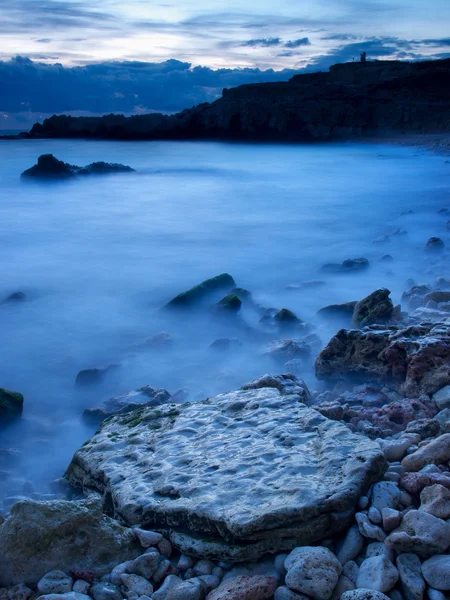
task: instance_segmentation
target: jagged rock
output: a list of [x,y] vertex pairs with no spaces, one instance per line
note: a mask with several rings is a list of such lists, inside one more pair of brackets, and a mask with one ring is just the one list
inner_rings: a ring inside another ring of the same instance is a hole
[[119,414],[126,414],[137,408],[144,406],[153,408],[161,405],[171,403],[172,397],[168,391],[164,389],[156,389],[149,386],[144,386],[138,389],[115,397],[105,401],[99,407],[85,410],[83,414],[84,418],[89,422],[98,423],[111,416]]
[[412,510],[404,514],[400,527],[393,531],[386,540],[386,544],[397,552],[402,553],[413,553],[425,558],[437,554],[444,552],[450,544],[450,524],[427,513],[419,510]]
[[288,373],[289,374],[273,375],[267,374],[257,378],[245,384],[240,388],[243,390],[255,390],[263,388],[273,388],[278,390],[283,395],[293,395],[301,402],[308,406],[312,406],[313,402],[310,392],[306,384],[303,380],[298,378],[293,375]]
[[354,380],[368,379],[385,381],[397,386],[400,391],[409,397],[417,397],[422,393],[431,394],[450,383],[450,372],[448,368],[448,357],[450,353],[450,324],[443,324],[424,323],[406,328],[373,326],[358,330],[341,330],[331,339],[326,347],[319,355],[316,361],[316,376],[323,380],[349,379]]
[[212,294],[225,290],[229,290],[236,287],[235,282],[231,275],[224,273],[213,278],[206,280],[201,283],[178,295],[165,305],[165,308],[191,308],[207,299]]
[[324,265],[321,269],[321,271],[331,273],[349,273],[362,271],[367,269],[370,265],[369,261],[365,258],[358,258],[354,259],[350,259],[344,260],[342,264],[335,263],[331,263]]
[[39,157],[36,165],[23,172],[21,176],[26,178],[31,177],[45,179],[63,179],[75,177],[77,175],[100,174],[123,172],[131,172],[135,171],[131,167],[119,164],[100,162],[95,162],[85,167],[80,167],[66,163],[57,159],[51,154],[44,154]]
[[90,497],[85,500],[76,502],[58,500],[46,502],[27,500],[19,502],[13,506],[9,517],[0,529],[0,580],[3,584],[10,585],[23,582],[37,582],[48,572],[55,569],[67,571],[71,569],[91,570],[98,576],[105,574],[121,561],[136,557],[140,549],[132,530],[123,527],[103,514],[100,499]]
[[23,410],[23,405],[24,399],[22,394],[4,389],[0,387],[0,426],[1,426],[21,417]]
[[389,297],[391,292],[387,289],[383,288],[375,291],[357,303],[354,309],[353,316],[353,320],[354,324],[360,327],[376,324],[383,324],[390,320],[394,309],[392,301]]
[[431,291],[431,287],[424,285],[413,285],[408,292],[402,293],[402,304],[405,304],[409,310],[413,310],[419,307],[424,305],[425,301],[424,299],[427,294]]
[[441,556],[434,556],[425,561],[422,565],[422,572],[425,579],[429,585],[435,589],[445,591],[450,590],[450,555],[443,555]]
[[250,560],[269,552],[281,552],[296,545],[317,540],[347,527],[359,498],[371,482],[381,478],[386,468],[386,462],[378,444],[351,432],[344,424],[329,420],[299,402],[299,383],[291,376],[284,392],[272,386],[284,387],[281,380],[269,380],[266,388],[260,380],[244,386],[250,389],[232,392],[192,404],[162,406],[156,411],[147,407],[106,421],[99,432],[77,451],[66,474],[66,479],[78,488],[96,488],[110,503],[109,508],[125,522],[155,529],[171,529],[170,539],[183,553],[209,558],[219,557],[223,560]]

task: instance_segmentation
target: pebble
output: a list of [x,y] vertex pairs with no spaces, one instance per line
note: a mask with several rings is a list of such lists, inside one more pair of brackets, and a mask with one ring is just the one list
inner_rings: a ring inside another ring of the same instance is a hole
[[359,554],[364,546],[365,540],[359,529],[358,525],[353,525],[348,531],[345,537],[338,545],[336,555],[341,564],[343,565],[352,560]]
[[55,594],[64,594],[72,591],[73,582],[72,578],[62,571],[58,570],[54,570],[49,572],[41,578],[37,585],[38,590],[42,595]]
[[177,568],[181,571],[185,571],[193,566],[195,562],[193,558],[186,555],[181,555],[179,559],[177,564]]
[[386,556],[375,556],[365,559],[361,565],[357,580],[357,588],[373,589],[382,592],[388,592],[394,587],[398,580],[399,576],[398,570]]
[[27,600],[36,594],[32,591],[29,587],[24,584],[18,584],[8,590],[7,595],[7,600]]
[[110,577],[110,582],[116,585],[122,584],[121,575],[128,572],[128,567],[129,569],[134,561],[127,561],[122,563],[121,563],[115,567],[111,572]]
[[421,504],[419,509],[441,519],[446,519],[450,517],[450,490],[443,486],[438,484],[433,485],[423,489],[420,495]]
[[167,558],[170,558],[172,554],[172,546],[170,542],[166,539],[164,538],[163,537],[157,545],[157,547],[160,553]]
[[354,582],[344,575],[341,575],[331,597],[331,600],[340,600],[343,593],[347,591],[354,590],[356,586]]
[[401,521],[402,516],[400,512],[396,510],[389,508],[382,508],[382,520],[383,528],[386,533],[389,533],[399,526]]
[[151,531],[144,530],[140,528],[134,528],[134,531],[140,543],[143,548],[148,548],[157,545],[163,538],[162,534]]
[[418,471],[426,465],[432,463],[436,464],[445,463],[450,460],[450,433],[446,433],[431,441],[426,445],[420,448],[415,452],[407,456],[403,459],[402,464],[408,472],[414,472]]
[[341,600],[389,600],[389,597],[382,593],[375,590],[369,589],[355,589],[355,590],[344,592],[341,597]]
[[432,399],[435,403],[439,410],[442,410],[446,408],[450,408],[450,385],[447,385],[439,390],[433,394]]
[[287,570],[286,581],[286,585],[293,590],[309,596],[318,600],[328,600],[331,596],[336,586],[342,570],[341,564],[333,553],[325,547],[300,547],[293,550],[289,555],[285,562],[285,566]]
[[423,511],[419,510],[410,510],[403,517],[399,528],[395,529],[386,540],[387,545],[399,553],[407,553],[411,552],[425,558],[443,552],[448,548],[450,540],[450,524]]
[[370,522],[369,517],[365,514],[360,512],[355,514],[355,517],[357,521],[360,533],[366,538],[375,539],[382,542],[386,539],[386,533],[378,526]]
[[36,598],[36,600],[91,600],[90,596],[78,593],[72,591],[64,594],[50,594],[42,595]]
[[275,591],[274,600],[309,600],[307,596],[297,593],[291,590],[286,586],[279,586]]
[[382,520],[381,512],[376,508],[372,505],[369,509],[368,513],[368,517],[372,523],[373,523],[377,525],[381,524]]
[[427,593],[429,600],[446,600],[446,596],[442,592],[431,587],[428,587],[427,592]]
[[359,572],[359,567],[356,563],[355,561],[351,560],[346,563],[343,567],[342,574],[349,578],[356,586],[357,577]]
[[359,500],[358,505],[361,510],[365,510],[369,505],[369,498],[366,496],[361,496]]
[[89,590],[91,586],[91,584],[87,581],[80,579],[73,584],[73,591],[81,594],[88,595]]
[[420,559],[414,554],[409,553],[405,554],[400,554],[397,558],[397,566],[404,595],[407,600],[422,600],[424,595],[426,585],[422,575]]
[[140,575],[149,581],[158,568],[159,564],[159,560],[160,554],[156,552],[152,552],[150,553],[146,553],[140,556],[133,561],[131,563],[127,568],[128,573]]
[[372,506],[376,508],[380,511],[384,508],[398,509],[400,507],[401,497],[401,492],[397,484],[392,482],[377,482],[372,489]]
[[427,583],[433,588],[440,591],[446,591],[450,590],[450,555],[437,555],[425,561],[422,565],[422,573]]
[[111,583],[96,583],[91,587],[90,594],[94,600],[122,600],[123,597],[119,587]]
[[208,594],[205,600],[271,600],[277,587],[277,579],[261,575],[257,575],[249,577],[244,575],[221,583],[219,587]]
[[196,562],[193,568],[193,571],[196,576],[207,575],[211,574],[214,567],[215,566],[213,562],[209,560],[205,559],[202,559]]
[[393,550],[385,545],[384,543],[378,542],[371,542],[366,548],[365,558],[380,556],[384,556],[388,558],[393,563],[395,559],[395,554]]
[[123,583],[129,591],[134,592],[139,596],[145,595],[150,596],[153,592],[153,587],[146,579],[141,576],[133,574],[122,574],[121,578]]

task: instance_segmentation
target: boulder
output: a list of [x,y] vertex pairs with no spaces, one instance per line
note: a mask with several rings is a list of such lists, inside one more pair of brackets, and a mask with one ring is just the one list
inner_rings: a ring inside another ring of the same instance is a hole
[[295,548],[288,556],[285,561],[285,567],[287,571],[286,578],[286,585],[291,589],[297,592],[304,594],[317,600],[328,600],[331,596],[338,582],[342,569],[341,563],[331,551],[323,547],[305,547]]
[[0,529],[0,585],[10,586],[25,581],[36,584],[50,570],[61,569],[68,573],[72,569],[89,570],[100,576],[108,572],[119,562],[133,558],[139,553],[139,545],[132,530],[124,527],[103,514],[101,501],[96,497],[91,496],[85,500],[76,502],[58,500],[45,502],[39,502],[31,500],[20,501],[13,506],[9,517]]
[[0,426],[9,423],[14,420],[21,417],[23,410],[23,405],[24,399],[22,394],[4,389],[0,387]]
[[398,571],[386,556],[372,556],[364,560],[360,566],[356,586],[358,588],[373,589],[382,592],[389,592],[395,585],[399,577]]
[[218,588],[212,591],[207,595],[206,600],[271,600],[278,583],[276,578],[261,575],[249,576],[244,575],[223,582]]
[[445,249],[445,245],[441,238],[437,237],[431,237],[427,242],[425,246],[425,250],[430,253],[441,253]]
[[425,558],[436,554],[443,553],[450,545],[450,524],[427,513],[420,510],[411,510],[404,515],[400,526],[391,533],[386,540],[386,544],[397,552],[402,553],[413,553]]
[[400,554],[397,558],[397,566],[404,596],[405,596],[406,600],[423,600],[426,585],[422,573],[420,559],[414,554]]
[[421,393],[432,394],[450,382],[450,371],[448,367],[448,357],[450,353],[450,324],[423,323],[409,328],[373,326],[358,330],[348,330],[342,329],[331,339],[326,347],[319,355],[315,364],[317,378],[323,380],[337,380],[341,379],[360,380],[379,380],[397,386],[401,393],[409,397],[418,397]]
[[413,472],[419,471],[425,466],[429,464],[434,464],[438,465],[450,461],[450,433],[446,433],[431,441],[403,459],[402,464],[406,471]]
[[229,294],[220,300],[216,306],[219,313],[234,314],[238,313],[240,310],[242,305],[242,301],[240,299],[237,295],[232,293],[233,294]]
[[103,383],[107,377],[116,372],[120,368],[120,364],[112,364],[105,367],[95,367],[83,370],[78,373],[75,382],[75,386],[80,388],[84,387],[97,386]]
[[438,484],[433,485],[423,489],[420,496],[421,504],[419,509],[441,519],[446,519],[450,518],[450,490],[443,486]]
[[435,589],[443,591],[450,591],[450,555],[442,555],[440,556],[435,556],[425,561],[422,565],[422,572],[425,579],[428,584]]
[[394,307],[391,299],[390,298],[390,290],[383,288],[375,291],[357,303],[353,312],[353,323],[357,326],[362,327],[375,324],[382,324],[388,322],[392,315]]
[[349,259],[345,260],[341,263],[329,263],[323,266],[320,270],[324,272],[330,273],[334,273],[343,274],[357,272],[365,270],[369,267],[370,263],[366,258],[358,258],[354,259]]
[[75,177],[76,175],[103,174],[121,172],[131,172],[135,171],[131,167],[119,164],[100,162],[95,162],[85,167],[80,167],[66,163],[57,159],[51,154],[45,154],[38,157],[37,164],[23,172],[21,177],[26,178],[53,179],[65,179]]
[[231,275],[224,273],[212,278],[208,279],[184,292],[181,293],[175,297],[165,305],[165,308],[172,309],[180,309],[191,308],[203,302],[212,294],[231,289],[236,287],[235,282]]
[[285,340],[277,340],[268,344],[265,350],[264,354],[277,361],[285,363],[287,361],[295,359],[308,359],[311,355],[311,347],[303,341],[296,339],[289,339]]
[[371,483],[381,478],[387,465],[379,445],[349,430],[345,425],[328,419],[302,404],[301,384],[291,375],[285,388],[281,378],[272,380],[267,376],[267,388],[261,379],[246,385],[244,389],[224,394],[196,403],[180,405],[163,405],[158,410],[143,408],[105,421],[100,431],[76,452],[65,476],[67,481],[82,490],[97,489],[108,502],[108,507],[122,521],[152,529],[170,529],[171,542],[185,554],[231,561],[253,560],[267,552],[275,553],[343,531],[349,525],[359,498]]
[[98,407],[84,410],[83,416],[88,422],[99,423],[111,416],[119,414],[125,414],[140,407],[145,406],[154,408],[171,402],[172,398],[169,392],[164,389],[156,389],[149,386],[144,386],[135,390],[112,398],[105,401]]
[[273,316],[275,321],[280,327],[284,327],[288,328],[302,323],[302,321],[291,311],[289,309],[283,308]]

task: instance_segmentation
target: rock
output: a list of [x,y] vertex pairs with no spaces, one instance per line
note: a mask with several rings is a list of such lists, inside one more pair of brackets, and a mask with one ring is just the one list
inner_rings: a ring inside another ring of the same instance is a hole
[[[368,511],[368,517],[372,523],[377,524],[377,525],[381,524],[382,520],[381,512],[376,508],[373,506],[371,506]],[[387,475],[386,473],[385,476]]]
[[72,569],[71,568],[70,573],[73,579],[76,580],[80,579],[85,581],[91,584],[94,582],[95,578],[95,573],[92,571],[86,570],[82,570]]
[[332,319],[344,319],[350,322],[355,308],[358,302],[356,301],[352,301],[346,303],[329,305],[322,308],[317,313],[320,317]]
[[450,433],[448,434],[444,434],[433,440],[426,445],[420,448],[415,452],[407,456],[402,460],[402,464],[407,471],[413,472],[418,471],[428,464],[441,464],[450,461]]
[[151,596],[153,592],[153,586],[143,577],[138,575],[132,574],[122,574],[121,578],[123,583],[129,591],[137,593],[139,597],[143,595]]
[[222,353],[237,350],[243,346],[242,341],[236,338],[221,338],[214,341],[209,347],[213,351]]
[[20,292],[16,292],[12,293],[3,300],[0,304],[9,304],[13,303],[18,304],[16,303],[21,303],[27,300],[27,299],[26,295],[22,292],[18,291]]
[[389,600],[388,596],[382,593],[375,590],[369,589],[356,589],[354,590],[345,592],[341,597],[341,600]]
[[7,585],[23,582],[37,582],[48,572],[57,568],[67,571],[71,569],[92,570],[98,577],[109,571],[119,562],[136,556],[139,548],[132,531],[123,527],[103,514],[100,500],[90,497],[83,501],[73,502],[58,500],[43,502],[28,500],[19,502],[12,507],[9,518],[0,529],[0,546],[2,550],[0,557],[0,581]]
[[308,600],[307,596],[297,593],[291,590],[286,586],[279,586],[275,591],[274,597],[273,595],[274,600]]
[[359,566],[354,561],[350,561],[343,565],[343,567],[342,574],[352,581],[352,583],[356,586],[357,577],[359,572]]
[[174,346],[174,341],[171,335],[167,332],[160,332],[162,333],[156,334],[142,342],[130,346],[131,350],[147,352],[152,351],[156,351],[158,352],[170,350]]
[[63,594],[72,591],[72,587],[73,583],[72,578],[62,571],[54,570],[49,572],[41,578],[37,585],[38,591],[42,594]]
[[437,391],[433,394],[432,399],[435,403],[439,410],[444,410],[442,409],[450,408],[450,385],[446,385]]
[[349,530],[347,534],[340,544],[338,544],[336,555],[341,564],[343,565],[352,560],[360,553],[364,546],[365,540],[361,534],[357,525],[353,525]]
[[[32,597],[36,594],[29,587],[24,584],[19,584],[7,590],[4,600],[27,600]],[[0,598],[4,599],[3,598],[2,590],[0,588]]]
[[243,390],[254,390],[264,388],[273,388],[278,390],[283,395],[294,395],[297,399],[297,401],[309,406],[313,405],[313,400],[310,392],[306,384],[303,380],[298,378],[293,375],[288,373],[289,374],[273,375],[267,374],[261,377],[259,377],[245,384],[240,388]]
[[324,547],[300,547],[294,549],[288,556],[285,562],[285,567],[287,571],[286,578],[286,584],[289,588],[318,600],[328,600],[331,596],[336,586],[342,570],[341,564],[334,554]]
[[354,309],[353,316],[353,323],[359,327],[363,327],[379,323],[385,323],[390,320],[394,308],[392,301],[389,297],[391,292],[387,289],[383,288],[375,291],[357,303]]
[[327,418],[338,421],[342,420],[344,416],[344,408],[339,401],[335,400],[325,401],[314,405],[314,408],[324,416]]
[[170,558],[172,554],[172,546],[170,542],[167,539],[163,538],[157,545],[157,547],[160,553],[167,558]]
[[354,259],[348,259],[344,261],[340,264],[334,263],[330,263],[323,266],[320,270],[324,272],[331,273],[348,273],[357,272],[365,270],[369,267],[369,261],[365,258],[358,258]]
[[184,555],[181,555],[179,560],[177,564],[177,568],[182,572],[188,570],[186,569],[192,568],[195,563],[195,561],[192,557]]
[[412,433],[420,435],[421,439],[426,439],[431,437],[435,437],[439,432],[440,428],[439,422],[435,420],[437,415],[432,419],[428,418],[418,419],[410,422],[407,426],[405,430],[406,433]]
[[382,556],[387,558],[393,563],[395,560],[395,554],[392,549],[388,548],[384,543],[380,542],[373,542],[368,544],[365,550],[365,558],[378,557]]
[[[439,590],[435,590],[434,588],[429,587],[427,591],[427,593],[429,600],[445,600],[446,596],[441,592]],[[447,228],[450,229],[450,227]]]
[[431,237],[427,242],[425,246],[425,250],[428,252],[433,253],[438,253],[442,252],[445,248],[445,245],[441,238],[435,237]]
[[309,345],[302,341],[297,339],[290,339],[286,340],[277,340],[272,342],[267,346],[264,354],[277,361],[285,362],[290,360],[299,358],[306,359],[310,358],[311,354],[311,349]]
[[80,579],[73,584],[73,592],[80,593],[78,594],[88,595],[91,586],[90,582]]
[[400,526],[390,534],[386,540],[386,544],[397,552],[402,553],[413,553],[425,558],[435,554],[444,552],[450,544],[450,524],[427,513],[419,510],[411,510],[404,515]]
[[356,589],[355,588],[355,584],[348,578],[344,575],[340,575],[338,582],[332,595],[331,600],[339,600],[344,592]]
[[234,314],[238,313],[241,309],[242,303],[239,297],[235,294],[229,294],[217,303],[216,308],[221,313]]
[[140,545],[144,548],[148,548],[152,546],[156,546],[163,538],[162,534],[151,531],[145,530],[138,528],[133,528],[134,531],[139,541]]
[[119,564],[114,567],[111,572],[110,577],[110,582],[116,585],[121,585],[122,582],[121,575],[128,572],[128,568],[132,565],[133,561],[129,560]]
[[187,291],[180,294],[167,303],[165,308],[171,308],[175,309],[190,308],[203,302],[212,294],[225,290],[229,290],[236,287],[235,281],[229,274],[225,273],[204,281],[200,284],[195,286]]
[[422,565],[422,573],[427,583],[432,587],[438,590],[445,591],[450,590],[450,555],[442,555],[440,556],[434,556],[425,561]]
[[389,533],[399,526],[402,518],[401,514],[399,511],[389,508],[382,508],[382,518],[383,528],[386,533]]
[[120,172],[130,172],[135,171],[131,167],[119,164],[100,162],[95,162],[85,167],[80,167],[66,163],[57,159],[51,154],[45,154],[38,157],[37,164],[22,173],[21,177],[28,178],[28,177],[44,179],[64,179],[73,177],[77,175],[98,174],[102,174]]
[[196,576],[207,575],[211,574],[215,566],[213,562],[209,560],[205,559],[203,559],[196,562],[193,568],[194,573]]
[[250,576],[241,576],[224,582],[216,589],[212,591],[207,595],[206,600],[271,600],[277,586],[277,580],[272,577],[267,577],[262,575]]
[[372,486],[372,497],[371,495],[372,506],[381,511],[385,508],[397,509],[400,508],[402,495],[400,490],[397,484],[390,482],[378,482]]
[[164,580],[167,575],[176,572],[172,564],[168,559],[161,555],[158,559],[158,566],[156,570],[153,574],[152,579],[155,583],[159,583]]
[[428,513],[440,519],[446,519],[450,518],[450,490],[443,486],[438,484],[436,484],[429,487],[427,487],[421,492],[420,499],[421,501],[420,510]]
[[23,405],[24,399],[22,394],[4,389],[0,387],[0,426],[2,426],[21,417],[23,410]]
[[[297,544],[309,543],[346,529],[359,498],[373,481],[381,478],[386,468],[386,462],[378,444],[352,432],[343,424],[328,420],[317,412],[300,403],[305,391],[303,384],[292,376],[265,377],[245,385],[246,389],[228,393],[191,404],[162,406],[157,410],[146,408],[109,419],[93,437],[77,451],[66,474],[66,480],[80,489],[95,484],[98,490],[113,503],[109,508],[125,522],[147,528],[171,529],[170,541],[183,553],[204,558],[239,561],[256,559],[266,552],[279,553]],[[159,477],[148,477],[154,471]],[[130,453],[129,439],[133,442]]]
[[274,320],[279,326],[283,328],[287,327],[287,328],[303,323],[291,310],[284,308],[274,315]]
[[141,576],[148,580],[152,579],[154,574],[158,568],[160,559],[160,555],[158,551],[154,549],[154,551],[146,553],[138,557],[127,566],[127,572],[131,574],[136,574]]
[[435,484],[439,484],[450,489],[450,477],[443,473],[432,473],[421,471],[423,472],[405,473],[400,480],[400,485],[410,493],[417,494],[425,487],[430,486]]
[[326,380],[348,379],[353,380],[377,380],[396,385],[401,393],[411,398],[417,397],[421,394],[431,394],[450,382],[450,372],[448,368],[448,356],[450,352],[450,324],[424,323],[406,328],[373,326],[358,330],[341,330],[331,339],[326,347],[319,355],[315,363],[317,379]]
[[93,585],[90,590],[90,594],[94,600],[122,600],[122,594],[119,588],[115,585],[111,583],[100,582]]
[[445,408],[447,409],[442,410],[436,415],[435,415],[434,419],[439,427],[438,431],[434,435],[429,437],[435,437],[439,432],[444,433],[450,433],[450,408]]
[[198,581],[184,581],[172,574],[167,577],[162,585],[152,596],[152,600],[200,600],[205,596],[202,592],[202,584]]
[[381,528],[376,525],[372,524],[367,515],[360,512],[361,513],[356,513],[355,517],[357,521],[360,532],[364,537],[377,540],[381,542],[385,540],[386,536],[385,532]]
[[88,422],[98,424],[109,417],[118,414],[125,414],[143,406],[148,407],[157,407],[161,405],[171,403],[172,397],[168,391],[164,389],[156,389],[149,386],[144,386],[135,390],[112,398],[105,401],[95,408],[85,410],[83,416]]
[[405,435],[398,439],[384,440],[380,438],[379,442],[383,450],[385,456],[387,460],[391,462],[400,461],[405,455],[408,448],[413,444],[417,443],[421,441],[420,435],[413,434],[411,435]]
[[[48,594],[39,596],[36,600],[91,600],[90,596],[78,593],[72,591],[72,592],[61,594]],[[113,600],[119,600],[118,599]]]
[[445,302],[449,302],[450,300],[450,291],[433,291],[428,293],[424,296],[424,300],[425,304],[430,301],[438,303]]
[[107,376],[116,371],[121,366],[117,364],[113,364],[105,367],[96,367],[83,370],[79,372],[76,378],[75,383],[75,387],[85,387],[99,385],[104,382]]
[[404,596],[406,600],[423,600],[425,589],[425,582],[422,575],[421,563],[418,557],[414,554],[400,554],[397,558],[397,566]]
[[386,556],[374,556],[364,560],[361,564],[356,584],[357,588],[372,589],[382,592],[389,592],[395,585],[399,577],[398,571]]
[[431,288],[425,285],[413,285],[409,291],[402,294],[402,304],[406,306],[409,310],[413,310],[425,304],[425,297],[431,290]]

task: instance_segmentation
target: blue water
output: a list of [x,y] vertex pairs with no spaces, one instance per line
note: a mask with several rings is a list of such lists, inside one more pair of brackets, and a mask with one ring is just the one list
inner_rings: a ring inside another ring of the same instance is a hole
[[[148,384],[175,392],[183,387],[193,400],[230,389],[275,367],[261,357],[267,338],[248,337],[242,329],[206,318],[179,317],[169,320],[158,309],[175,294],[217,273],[230,272],[239,286],[249,289],[262,307],[289,308],[315,327],[324,344],[337,326],[318,322],[315,313],[324,305],[358,299],[379,287],[389,288],[397,304],[409,278],[425,283],[440,274],[422,249],[429,237],[438,235],[450,244],[445,217],[436,211],[449,205],[450,166],[443,157],[412,148],[367,144],[339,144],[314,146],[229,144],[225,143],[41,141],[0,141],[0,184],[1,262],[0,299],[15,291],[23,291],[29,300],[20,305],[0,305],[0,386],[22,392],[25,398],[24,420],[19,426],[0,434],[0,446],[20,447],[24,458],[13,476],[30,478],[38,489],[62,473],[73,452],[93,432],[79,419],[83,409],[109,396]],[[20,181],[20,173],[36,162],[38,155],[50,152],[66,162],[82,165],[98,160],[126,163],[136,169],[136,173],[87,178],[48,184]],[[75,375],[81,368],[121,362],[120,375],[103,387],[88,393],[74,390]],[[363,256],[371,260],[371,269],[352,277],[319,274],[320,265]],[[174,349],[169,353],[130,353],[130,347],[164,330],[174,337]],[[215,338],[228,336],[243,339],[243,349],[220,361],[212,358],[207,348]],[[319,279],[326,285],[305,291],[289,289],[290,284]],[[374,244],[373,239],[398,228],[408,233],[384,244]],[[259,332],[259,315],[246,308],[242,318]],[[311,365],[303,373],[312,388],[316,386]],[[11,494],[22,484],[0,482]],[[387,252],[395,258],[391,264],[377,262]],[[416,214],[400,215],[412,209]]]

